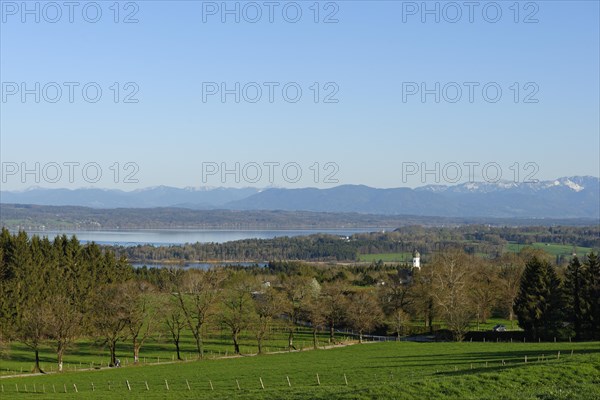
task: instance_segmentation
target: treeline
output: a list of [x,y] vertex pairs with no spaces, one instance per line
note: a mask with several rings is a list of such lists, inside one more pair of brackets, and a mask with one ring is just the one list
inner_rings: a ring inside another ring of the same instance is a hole
[[238,261],[277,260],[351,261],[359,259],[356,243],[348,241],[341,237],[330,235],[312,235],[310,236],[288,237],[281,237],[270,239],[248,239],[222,243],[198,243],[179,246],[165,246],[157,247],[149,245],[142,245],[127,247],[114,247],[113,249],[116,253],[125,255],[132,261],[149,263],[164,260],[194,261],[199,260],[214,260],[221,261],[234,260]]
[[79,230],[166,229],[320,229],[380,228],[393,229],[402,226],[418,225],[423,226],[453,226],[469,224],[490,224],[496,226],[526,226],[530,225],[553,226],[559,225],[572,226],[585,226],[595,221],[588,219],[537,219],[515,218],[451,217],[433,217],[402,215],[380,215],[356,213],[334,213],[328,212],[249,210],[240,211],[232,210],[200,210],[164,207],[156,208],[125,208],[103,209],[73,206],[51,206],[3,203],[0,218],[0,226],[13,230]]
[[[459,247],[469,254],[487,255],[490,259],[499,257],[505,252],[508,242],[517,242],[525,245],[537,242],[595,248],[600,249],[600,227],[494,227],[478,225],[452,228],[428,228],[417,226],[405,227],[389,232],[379,232],[355,234],[348,238],[331,235],[315,235],[300,237],[282,237],[271,239],[251,239],[220,243],[199,243],[176,246],[163,246],[159,247],[144,245],[111,248],[118,254],[124,255],[133,262],[146,263],[158,262],[166,260],[178,260],[182,262],[199,261],[232,261],[298,260],[313,261],[357,261],[361,254],[394,253],[411,253],[415,248],[420,251],[424,262],[428,262],[431,255],[449,249]],[[406,261],[410,261],[409,254]]]

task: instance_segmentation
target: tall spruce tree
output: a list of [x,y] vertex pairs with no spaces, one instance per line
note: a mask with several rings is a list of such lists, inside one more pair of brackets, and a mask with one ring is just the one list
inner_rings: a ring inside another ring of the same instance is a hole
[[576,341],[586,337],[586,332],[589,332],[588,316],[589,314],[589,298],[586,293],[586,289],[589,273],[587,266],[584,264],[582,265],[579,259],[575,255],[569,263],[567,268],[564,286],[565,292],[567,316],[567,320],[571,323],[575,336]]
[[587,267],[587,278],[586,285],[584,290],[586,294],[585,295],[589,301],[589,312],[588,317],[591,339],[600,340],[600,260],[597,254],[590,253],[587,258],[585,264]]
[[546,340],[560,336],[562,328],[564,298],[560,281],[553,266],[548,262],[533,256],[527,263],[521,281],[519,294],[515,302],[515,313],[518,317],[519,325],[524,329],[527,336],[531,341],[541,339]]

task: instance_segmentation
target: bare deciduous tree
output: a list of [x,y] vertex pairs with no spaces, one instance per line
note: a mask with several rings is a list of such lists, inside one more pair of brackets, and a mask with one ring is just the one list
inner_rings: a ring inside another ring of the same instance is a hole
[[335,327],[345,318],[348,305],[348,301],[346,293],[347,289],[343,283],[339,282],[335,282],[331,283],[323,284],[321,291],[321,299],[320,303],[324,316],[325,322],[329,330],[329,342],[333,344],[335,341]]
[[240,333],[249,326],[253,318],[254,311],[255,312],[251,294],[255,285],[249,278],[243,275],[234,274],[224,292],[222,300],[222,309],[220,315],[221,322],[228,327],[231,333],[235,354],[240,354],[239,339]]
[[503,256],[500,262],[499,283],[501,303],[506,312],[511,324],[511,329],[514,329],[514,319],[515,321],[514,307],[515,301],[519,293],[521,279],[524,268],[524,262],[522,258],[516,255],[510,253]]
[[470,268],[472,272],[470,283],[470,292],[472,301],[476,314],[477,329],[481,323],[486,323],[492,311],[492,308],[498,303],[499,297],[499,287],[498,268],[488,264],[482,260],[472,259]]
[[432,278],[431,295],[440,311],[440,315],[444,321],[446,325],[453,333],[455,340],[462,341],[468,329],[469,324],[474,315],[472,299],[469,293],[470,286],[472,282],[472,270],[470,267],[471,259],[464,252],[455,250],[438,253],[434,259],[432,267]]
[[401,308],[397,308],[391,313],[388,318],[389,324],[393,329],[391,333],[395,333],[398,341],[401,337],[405,331],[406,327],[410,321],[410,315]]
[[158,310],[154,293],[154,287],[143,280],[126,282],[125,286],[128,310],[127,325],[132,342],[134,359],[135,364],[139,363],[139,356],[141,348],[145,342],[153,333],[157,325],[157,316]]
[[181,335],[186,326],[186,322],[185,317],[176,299],[172,299],[176,301],[171,300],[164,305],[165,309],[165,326],[172,339],[174,346],[175,344],[177,359],[182,360],[180,353],[180,347]]
[[181,278],[176,280],[176,296],[187,323],[195,339],[198,355],[202,359],[204,354],[203,345],[203,329],[210,318],[214,313],[219,294],[220,287],[224,279],[224,273],[217,269],[212,269],[207,271],[190,270],[185,272]]
[[43,307],[43,313],[47,323],[48,337],[56,343],[57,360],[59,373],[63,371],[63,360],[64,354],[68,347],[81,333],[82,327],[83,315],[67,296],[61,295],[54,295],[49,298]]
[[301,316],[302,310],[302,303],[307,296],[315,294],[321,289],[317,281],[309,276],[291,276],[283,284],[284,291],[286,298],[284,306],[288,327],[288,349],[296,349],[293,343],[294,339],[294,333]]
[[359,333],[359,342],[363,344],[363,334],[372,330],[380,324],[383,316],[380,306],[374,293],[363,290],[354,294],[351,298],[348,311],[348,318],[352,327]]
[[47,320],[44,313],[44,308],[42,304],[37,302],[32,301],[23,305],[20,310],[20,317],[18,323],[18,337],[25,345],[34,351],[35,357],[35,363],[32,372],[44,373],[40,365],[39,351],[43,343],[48,337],[48,329]]
[[284,299],[281,294],[271,287],[265,287],[262,291],[254,296],[254,303],[256,315],[255,332],[258,348],[258,354],[263,354],[263,341],[267,338],[273,319],[277,317],[282,312]]
[[126,339],[127,333],[125,329],[127,325],[129,316],[129,311],[128,298],[123,284],[109,284],[98,288],[93,294],[90,299],[90,305],[89,309],[94,311],[89,313],[90,323],[98,335],[109,348],[110,356],[110,366],[116,365],[116,346],[119,341]]

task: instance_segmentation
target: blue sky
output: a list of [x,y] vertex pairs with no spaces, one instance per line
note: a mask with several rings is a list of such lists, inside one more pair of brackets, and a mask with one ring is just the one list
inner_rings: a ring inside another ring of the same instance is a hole
[[[561,176],[600,174],[599,87],[599,1],[495,2],[476,2],[471,23],[465,2],[427,2],[427,9],[439,8],[439,15],[423,13],[423,2],[377,1],[318,2],[319,22],[315,23],[315,1],[273,2],[273,22],[265,2],[226,2],[228,9],[240,8],[238,24],[234,14],[222,14],[223,2],[181,1],[118,2],[119,16],[115,15],[114,1],[76,2],[71,23],[68,8],[61,3],[27,1],[29,9],[39,8],[39,23],[22,9],[22,2],[1,1],[1,150],[3,191],[36,187],[102,187],[129,190],[150,186],[237,186],[330,187],[340,184],[365,184],[379,188],[454,182],[460,165],[460,180],[494,179],[500,170],[503,179],[522,181],[531,172],[534,179],[551,179]],[[239,81],[239,104],[232,93],[220,98],[221,84],[232,91]],[[73,102],[69,101],[67,82],[73,82]],[[89,83],[92,91],[85,99],[81,88]],[[125,102],[126,95],[135,92],[136,103]],[[291,102],[298,87],[303,91],[297,102]],[[93,104],[95,86],[103,92]],[[240,173],[220,174],[222,167],[236,171]],[[269,84],[274,90],[273,102],[269,102]],[[255,103],[257,85],[263,94]],[[273,165],[273,179],[268,179],[269,165]],[[288,101],[281,92],[287,84]],[[23,87],[33,92],[21,97]],[[422,99],[422,88],[432,91]],[[124,23],[127,15],[138,22]],[[23,175],[23,167],[35,171]],[[293,24],[298,9],[303,13]],[[423,176],[422,169],[435,171]]]

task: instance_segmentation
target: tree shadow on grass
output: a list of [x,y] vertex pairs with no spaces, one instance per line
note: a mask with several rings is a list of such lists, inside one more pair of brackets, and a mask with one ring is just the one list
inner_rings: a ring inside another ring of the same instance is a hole
[[[397,361],[396,365],[390,365],[387,367],[405,367],[409,365],[412,367],[429,367],[442,364],[456,366],[475,364],[487,363],[515,362],[519,361],[524,363],[526,355],[529,362],[535,362],[539,359],[543,358],[548,360],[557,359],[559,350],[562,358],[571,356],[571,349],[564,348],[551,349],[509,351],[477,352],[430,355],[406,355],[379,357],[374,357],[371,359],[392,360]],[[600,353],[600,348],[596,349],[589,348],[575,350],[572,354],[579,355],[583,355],[596,354]],[[425,358],[429,358],[432,361],[419,361]],[[376,367],[365,367],[368,368],[378,368]]]

